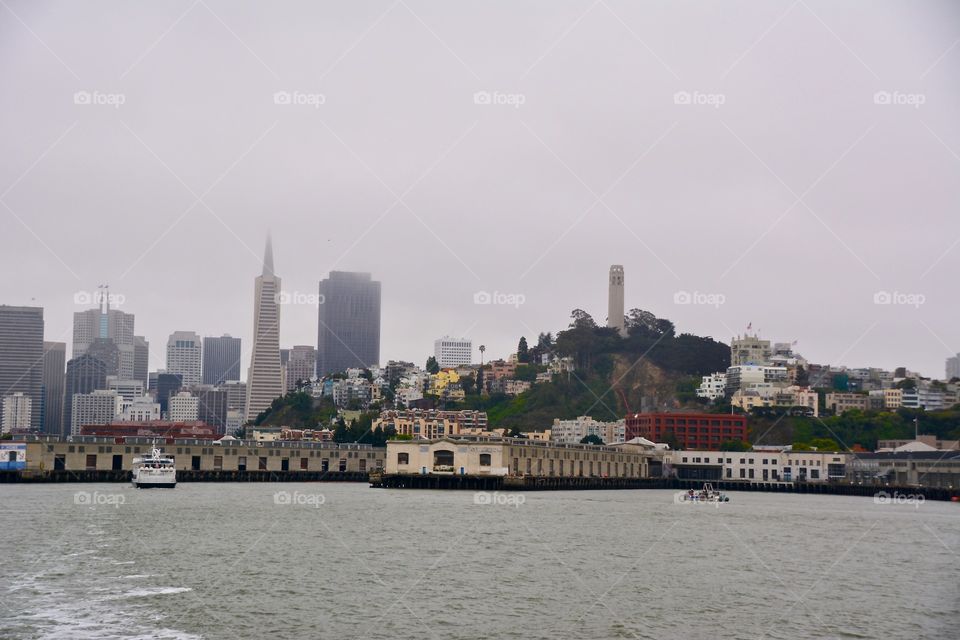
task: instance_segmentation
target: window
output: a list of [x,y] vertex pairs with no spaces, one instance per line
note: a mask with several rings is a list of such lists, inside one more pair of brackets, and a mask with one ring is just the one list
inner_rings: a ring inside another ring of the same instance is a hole
[[398,465],[404,465],[409,464],[409,453],[398,453]]
[[484,466],[488,467],[491,466],[491,454],[484,453],[479,455],[479,462],[480,466]]

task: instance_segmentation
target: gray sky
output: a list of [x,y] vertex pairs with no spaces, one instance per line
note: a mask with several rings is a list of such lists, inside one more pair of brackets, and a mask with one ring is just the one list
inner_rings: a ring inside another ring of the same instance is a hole
[[[69,341],[76,296],[107,281],[152,344],[151,368],[161,367],[167,336],[176,329],[244,337],[244,375],[249,355],[253,290],[268,227],[273,233],[277,272],[290,294],[315,295],[318,280],[332,269],[371,271],[383,284],[382,359],[425,360],[436,336],[462,334],[488,346],[488,357],[509,354],[520,335],[563,328],[574,306],[605,318],[607,268],[612,262],[625,265],[627,303],[675,320],[678,329],[723,339],[751,324],[767,338],[793,341],[812,362],[909,368],[942,377],[944,357],[960,350],[956,275],[960,259],[960,93],[960,4],[953,2],[767,2],[763,3],[491,2],[238,3],[210,0],[162,3],[3,1],[0,5],[0,192],[2,303],[44,305],[47,340]],[[316,307],[292,303],[282,309],[281,344],[316,344]],[[522,295],[520,306],[473,304],[478,290]],[[678,291],[706,304],[676,304]]]

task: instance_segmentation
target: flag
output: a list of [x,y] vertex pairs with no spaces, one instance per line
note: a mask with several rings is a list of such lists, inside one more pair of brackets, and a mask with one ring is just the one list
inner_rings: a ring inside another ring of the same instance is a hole
[[751,330],[752,328],[752,322],[749,322],[747,326],[747,330]]

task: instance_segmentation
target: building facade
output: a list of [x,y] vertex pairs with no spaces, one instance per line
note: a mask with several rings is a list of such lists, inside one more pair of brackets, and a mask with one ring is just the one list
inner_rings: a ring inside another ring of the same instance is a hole
[[43,385],[42,400],[42,431],[47,434],[60,436],[63,419],[63,409],[65,388],[66,344],[62,342],[44,342],[42,381]]
[[221,385],[227,381],[240,381],[241,345],[241,339],[232,337],[228,335],[217,337],[203,337],[203,346],[202,383],[208,385]]
[[70,360],[66,366],[63,413],[63,424],[61,428],[61,433],[66,436],[72,433],[73,421],[72,417],[73,405],[73,396],[80,394],[89,394],[96,390],[102,390],[106,388],[106,367],[103,362],[88,354],[84,354]]
[[452,338],[447,335],[434,341],[434,357],[438,364],[442,368],[453,368],[461,366],[470,365],[472,361],[472,343],[469,339],[463,338]]
[[769,364],[773,353],[771,348],[771,344],[769,340],[762,340],[756,335],[751,336],[747,335],[734,337],[731,341],[731,367],[735,367],[743,365],[764,365]]
[[122,414],[122,399],[115,391],[101,390],[96,390],[90,393],[73,395],[71,413],[71,435],[80,435],[82,426],[104,424],[112,422]]
[[169,404],[168,419],[173,422],[193,422],[198,420],[199,410],[199,398],[191,393],[186,391],[181,391],[169,398]]
[[440,475],[470,475],[556,477],[601,477],[648,478],[653,453],[640,448],[623,445],[618,447],[555,443],[547,441],[489,437],[454,436],[415,442],[391,439],[387,444],[385,472],[389,474]]
[[311,345],[295,345],[289,351],[283,367],[284,386],[287,393],[295,388],[298,381],[302,383],[308,382],[315,376],[317,356],[315,347]]
[[185,331],[175,331],[168,339],[166,353],[166,372],[170,374],[176,374],[181,376],[183,387],[193,387],[200,384],[202,375],[202,342],[199,335],[193,332]]
[[654,442],[673,442],[678,448],[692,449],[717,450],[724,441],[747,441],[747,424],[746,417],[742,415],[687,413],[639,413],[626,416],[626,437],[628,441],[638,437]]
[[273,400],[283,395],[282,376],[280,357],[279,336],[281,279],[275,275],[271,237],[267,236],[262,273],[255,280],[254,318],[252,355],[247,377],[247,392],[245,414],[248,419],[253,419],[270,406]]
[[703,450],[668,451],[665,456],[664,473],[682,480],[766,482],[838,482],[845,479],[847,472],[847,464],[852,454],[837,452],[801,451],[764,451],[730,452]]
[[587,436],[595,436],[601,439],[604,444],[615,444],[625,442],[626,429],[625,420],[606,422],[598,421],[589,416],[580,416],[574,419],[563,420],[555,418],[550,429],[550,441],[562,444],[578,444]]
[[379,364],[380,346],[381,283],[372,279],[370,273],[331,271],[328,278],[319,283],[320,304],[318,312],[317,376],[322,376],[356,367],[368,368]]
[[32,401],[30,397],[21,392],[16,392],[2,397],[2,420],[0,420],[0,428],[2,428],[2,433],[6,434],[30,431],[32,423]]
[[42,427],[42,415],[41,406],[43,394],[44,322],[42,308],[17,306],[0,305],[0,399],[19,392],[29,399],[31,406],[31,430],[39,431]]
[[127,379],[134,378],[135,359],[134,336],[135,318],[133,314],[110,308],[110,294],[102,290],[97,296],[98,308],[74,313],[72,357],[75,358],[86,353],[96,339],[109,339],[116,345],[118,353],[117,371],[111,374]]

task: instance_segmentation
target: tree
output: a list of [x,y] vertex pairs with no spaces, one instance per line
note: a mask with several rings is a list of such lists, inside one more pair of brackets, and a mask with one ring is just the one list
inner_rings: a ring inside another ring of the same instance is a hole
[[796,371],[795,384],[800,387],[809,387],[810,383],[809,377],[809,373],[803,365],[798,365]]
[[603,440],[598,436],[594,434],[590,434],[581,439],[580,444],[603,445],[605,444]]
[[429,356],[426,362],[425,369],[431,374],[435,374],[440,371],[440,367],[435,357],[433,356]]
[[527,363],[529,360],[529,354],[528,345],[525,336],[521,336],[518,344],[517,351],[517,361],[520,363]]
[[896,384],[895,387],[899,389],[910,390],[916,389],[917,385],[916,380],[909,378],[905,378]]
[[472,395],[476,388],[476,381],[475,377],[471,373],[471,375],[460,377],[460,385],[463,390],[465,395]]
[[540,333],[538,336],[538,341],[537,346],[542,348],[548,349],[553,346],[554,342],[553,338],[552,333],[548,332],[546,333]]
[[747,442],[736,440],[728,440],[721,443],[719,449],[720,451],[743,452],[751,450],[751,445]]
[[596,329],[597,326],[591,315],[581,309],[574,309],[571,313],[571,317],[572,321],[570,325],[570,329]]

